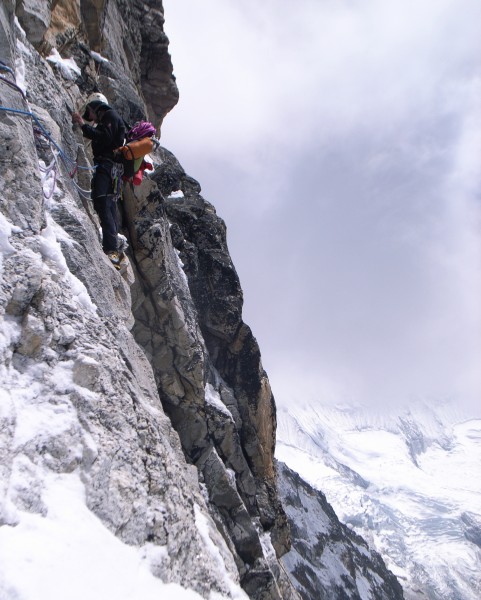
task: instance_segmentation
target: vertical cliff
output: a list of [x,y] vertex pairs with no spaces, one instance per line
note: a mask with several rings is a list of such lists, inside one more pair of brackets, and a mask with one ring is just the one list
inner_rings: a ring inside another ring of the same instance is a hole
[[[175,156],[161,147],[153,157],[156,171],[137,188],[126,183],[119,209],[128,247],[128,261],[120,273],[114,269],[101,250],[98,221],[86,192],[92,172],[88,147],[71,123],[70,112],[80,107],[89,93],[100,90],[129,123],[146,116],[158,126],[178,100],[160,0],[5,0],[0,8],[0,255],[2,332],[0,342],[2,391],[0,413],[0,559],[7,561],[1,550],[10,540],[21,539],[27,523],[38,528],[57,518],[66,490],[74,491],[97,520],[95,527],[108,530],[122,543],[140,550],[140,558],[154,576],[195,591],[203,597],[284,599],[299,598],[279,559],[291,548],[287,518],[279,498],[274,457],[276,422],[275,403],[254,336],[242,318],[242,290],[227,248],[225,224],[201,194],[200,185],[185,173]],[[36,594],[10,579],[6,569],[2,591],[30,599]],[[26,563],[37,560],[36,550],[24,548],[20,553]],[[43,583],[30,576],[32,587]]]
[[[162,7],[159,2],[5,2],[1,8],[3,80],[0,90],[2,251],[3,384],[2,403],[2,524],[13,527],[22,523],[22,510],[48,516],[47,493],[52,474],[80,478],[88,506],[121,541],[141,547],[154,544],[167,550],[165,559],[150,566],[154,574],[207,595],[215,590],[228,596],[238,580],[251,598],[296,597],[276,558],[288,549],[287,521],[277,496],[273,454],[275,438],[275,406],[255,338],[242,320],[242,292],[225,243],[225,225],[199,193],[200,187],[183,173],[175,189],[184,191],[183,198],[168,199],[170,191],[160,184],[177,161],[162,149],[155,158],[159,172],[138,189],[126,186],[120,210],[129,242],[129,265],[121,275],[105,260],[98,238],[98,222],[85,193],[91,174],[81,135],[71,127],[70,114],[92,90],[101,90],[128,121],[147,116],[159,125],[178,97],[164,31]],[[207,551],[198,525],[199,513],[210,523],[210,536],[221,553],[199,560]],[[81,167],[72,180],[68,174],[77,158]],[[13,483],[17,478],[28,482],[18,490]],[[24,397],[17,391],[26,386],[33,390]],[[40,424],[51,417],[52,431]],[[36,427],[21,425],[33,418]],[[29,430],[20,442],[22,427]],[[25,88],[25,99],[15,85]]]

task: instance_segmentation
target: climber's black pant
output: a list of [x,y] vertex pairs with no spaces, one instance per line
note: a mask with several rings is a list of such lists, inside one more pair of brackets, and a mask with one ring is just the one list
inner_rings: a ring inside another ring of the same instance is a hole
[[108,253],[117,249],[117,235],[118,231],[117,212],[115,197],[113,193],[112,168],[112,163],[105,161],[96,163],[97,167],[92,180],[92,198],[95,210],[98,214],[102,230],[102,236],[103,240],[102,244],[104,252]]

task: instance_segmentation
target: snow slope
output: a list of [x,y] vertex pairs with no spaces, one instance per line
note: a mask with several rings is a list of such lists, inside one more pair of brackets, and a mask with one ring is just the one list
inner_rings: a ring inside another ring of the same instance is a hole
[[[166,547],[149,543],[139,546],[127,545],[115,536],[87,506],[86,491],[81,472],[75,465],[84,450],[78,440],[82,435],[91,446],[92,454],[97,452],[94,442],[82,428],[76,408],[58,391],[73,384],[73,361],[65,361],[53,369],[46,363],[31,364],[21,374],[2,360],[0,366],[0,523],[0,600],[109,600],[152,600],[162,598],[174,600],[199,600],[203,597],[194,591],[173,583],[165,583],[153,575],[158,565],[169,560]],[[211,556],[219,565],[220,573],[225,572],[221,554],[210,538],[209,525],[205,516],[196,505],[195,525],[198,529],[206,556]],[[11,340],[20,339],[20,326],[13,320],[4,319],[0,336],[0,357],[4,358]],[[36,459],[38,447],[48,456],[47,448],[52,447],[55,439],[56,451],[69,466],[66,473],[55,473],[47,461]],[[247,600],[247,595],[225,574],[225,582],[231,598]],[[5,438],[8,423],[15,423],[15,435],[10,446]],[[72,299],[92,312],[95,307],[73,294]],[[209,600],[219,600],[227,597],[212,590]],[[10,451],[14,457],[10,472],[5,460]],[[55,390],[48,387],[49,376],[56,384]],[[0,238],[0,260],[4,253]],[[53,241],[49,247],[55,257]]]
[[16,527],[0,527],[0,599],[7,600],[30,598],[57,600],[80,600],[87,598],[94,600],[113,598],[118,600],[153,599],[165,597],[181,600],[201,599],[200,595],[191,590],[186,590],[176,584],[165,584],[152,574],[149,566],[160,549],[153,547],[140,549],[125,545],[102,525],[100,520],[88,510],[85,503],[83,486],[77,475],[50,476],[46,493],[47,507],[45,515],[18,511]]
[[479,474],[481,459],[481,419],[462,413],[448,403],[432,407],[422,404],[394,415],[369,412],[353,408],[323,408],[308,406],[278,412],[277,458],[297,472],[310,484],[324,492],[341,520],[363,536],[383,556],[387,565],[401,581],[407,598],[428,598],[432,600],[478,600],[481,596],[481,481]]

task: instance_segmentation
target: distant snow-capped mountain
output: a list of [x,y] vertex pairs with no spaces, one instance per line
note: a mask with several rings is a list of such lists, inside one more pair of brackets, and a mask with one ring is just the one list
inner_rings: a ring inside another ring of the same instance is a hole
[[448,404],[431,407],[425,404],[395,413],[382,413],[353,408],[309,406],[278,410],[277,458],[286,464],[314,487],[324,492],[340,519],[365,538],[381,555],[402,584],[407,599],[424,598],[431,600],[478,600],[481,596],[481,419],[465,414]]
[[290,526],[292,546],[290,551],[281,559],[302,600],[404,600],[402,587],[397,579],[387,568],[381,556],[369,547],[366,541],[347,526],[341,523],[321,491],[316,490],[283,463],[278,462],[277,469],[279,490]]

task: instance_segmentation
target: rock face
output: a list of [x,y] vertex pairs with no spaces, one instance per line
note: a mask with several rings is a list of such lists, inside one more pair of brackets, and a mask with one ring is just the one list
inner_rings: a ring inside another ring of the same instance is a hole
[[291,528],[292,542],[292,550],[282,558],[288,572],[296,582],[296,586],[302,598],[306,600],[360,600],[366,597],[381,600],[401,600],[403,596],[402,588],[396,578],[386,567],[380,555],[369,549],[365,541],[346,526],[340,523],[324,495],[310,486],[284,464],[279,462],[279,489]]
[[[275,577],[271,576],[264,556],[262,536],[256,522],[267,532],[276,551],[281,556],[288,548],[289,541],[285,515],[277,496],[273,455],[275,439],[275,406],[266,375],[262,368],[259,349],[250,331],[241,318],[242,295],[238,279],[226,248],[224,223],[217,216],[213,207],[201,197],[199,184],[187,176],[171,154],[161,150],[162,163],[151,181],[144,183],[140,189],[125,189],[125,207],[135,280],[132,290],[132,303],[135,320],[133,335],[150,357],[162,403],[180,437],[186,456],[198,469],[221,529],[229,540],[245,587],[255,597],[281,597],[276,581],[282,574],[274,565]],[[171,197],[172,186],[164,182],[174,174],[177,194]]]
[[[275,426],[274,402],[254,338],[241,318],[242,292],[225,243],[225,226],[199,194],[199,186],[182,174],[183,200],[165,200],[156,181],[145,181],[140,190],[125,189],[123,207],[131,264],[122,276],[105,260],[98,238],[98,223],[89,203],[67,175],[76,157],[87,166],[81,135],[73,130],[68,109],[79,106],[96,84],[127,117],[146,116],[149,106],[158,123],[175,100],[174,85],[163,87],[158,80],[172,81],[161,9],[142,2],[69,5],[57,1],[42,36],[29,41],[29,24],[36,7],[22,4],[16,15],[26,31],[14,28],[14,2],[4,3],[1,8],[2,50],[8,68],[24,75],[28,105],[12,84],[1,87],[0,136],[2,147],[0,185],[2,272],[1,309],[3,330],[1,439],[3,527],[21,523],[23,510],[48,515],[48,474],[81,477],[88,508],[123,542],[140,547],[153,544],[163,548],[164,559],[149,566],[156,576],[192,588],[206,597],[214,590],[229,598],[238,581],[252,598],[293,598],[297,597],[276,558],[288,548],[288,531],[284,513],[277,496],[273,457]],[[58,42],[82,71],[65,72],[66,64],[47,62],[36,49]],[[128,9],[135,23],[147,19],[140,47],[115,14]],[[117,64],[105,63],[105,71],[97,75],[88,44],[107,56],[116,55]],[[201,513],[218,553],[209,556],[197,522]],[[159,50],[165,53],[161,76],[145,66]],[[50,198],[53,178],[42,181],[41,164],[50,164],[57,176],[56,191]],[[225,277],[230,292],[200,290],[202,277],[210,288]],[[68,169],[52,162],[52,143],[62,150]],[[34,412],[38,422],[19,443],[19,432]],[[34,125],[50,136],[35,136],[30,117],[14,111],[35,114]],[[155,159],[167,167],[175,161],[166,151]],[[88,189],[89,174],[81,171],[77,183]],[[101,31],[95,37],[95,25],[110,33],[103,47]],[[161,90],[149,104],[149,86]],[[52,429],[40,425],[51,416]],[[68,37],[73,30],[85,32],[74,38]],[[31,394],[19,394],[26,386],[32,388]],[[21,479],[24,483],[17,489],[11,482]]]
[[28,36],[31,43],[35,46],[39,46],[50,24],[52,3],[52,0],[45,0],[41,3],[36,0],[21,0],[17,3],[16,14]]
[[[75,481],[84,491],[86,505],[121,542],[145,550],[153,575],[192,589],[207,599],[213,591],[228,599],[246,597],[262,600],[291,600],[299,597],[279,559],[290,549],[289,523],[279,498],[274,457],[276,422],[275,403],[254,336],[242,318],[242,290],[227,248],[225,224],[201,194],[200,184],[186,174],[173,154],[162,148],[155,154],[156,172],[137,189],[126,183],[120,208],[124,233],[129,243],[127,266],[119,274],[104,256],[99,241],[99,223],[85,192],[92,172],[80,131],[72,129],[70,111],[81,106],[90,92],[100,90],[128,121],[147,117],[159,124],[179,98],[170,61],[161,2],[133,0],[39,0],[4,1],[0,7],[0,47],[6,75],[0,87],[0,151],[0,289],[2,403],[0,413],[0,531],[18,526],[27,513],[49,518],[53,481]],[[26,101],[16,87],[11,73],[26,90]]]

